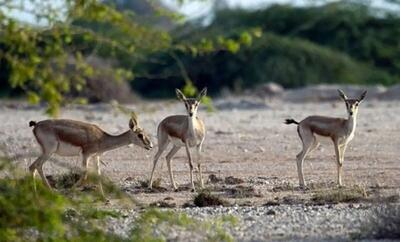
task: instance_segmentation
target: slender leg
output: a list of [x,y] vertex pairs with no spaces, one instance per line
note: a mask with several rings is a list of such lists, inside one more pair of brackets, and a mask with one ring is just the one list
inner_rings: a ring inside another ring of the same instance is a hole
[[[36,172],[38,172],[42,180],[49,189],[53,189],[52,188],[44,174],[43,171],[42,167],[45,162],[51,157],[51,154],[47,154],[43,154],[39,157],[30,165],[29,169],[32,174],[35,180]],[[34,180],[34,188],[36,191],[36,185]]]
[[193,193],[195,190],[194,182],[193,177],[193,167],[192,158],[190,152],[189,145],[186,141],[185,144],[185,145],[188,158],[190,170],[190,180],[192,188]]
[[82,186],[87,179],[88,175],[88,168],[89,162],[91,157],[85,154],[84,153],[82,157],[82,161],[83,169],[84,169],[81,177],[78,181],[73,187]]
[[173,147],[167,155],[166,158],[168,168],[170,177],[171,183],[175,191],[176,189],[177,191],[177,186],[174,179],[173,173],[171,167],[171,160],[172,158],[177,152],[180,148],[180,147],[174,145]]
[[100,162],[100,156],[96,156],[97,160],[98,161],[94,164],[96,164],[96,168],[98,177],[97,180],[98,178],[98,183],[100,192],[103,198],[105,198],[104,192],[101,179],[101,175]]
[[313,142],[312,146],[311,146],[309,151],[308,154],[312,152],[313,151],[318,148],[319,144],[319,143],[316,138],[314,138],[314,142]]
[[315,136],[314,136],[310,130],[302,129],[299,130],[299,135],[302,141],[303,147],[302,151],[296,156],[297,160],[297,167],[299,180],[299,184],[301,188],[305,188],[306,184],[304,179],[303,166],[304,160],[307,155],[310,151],[313,146],[315,146],[316,140]]
[[343,186],[342,185],[342,181],[341,179],[342,173],[342,168],[343,164],[341,159],[342,155],[342,144],[339,144],[335,139],[334,141],[334,146],[336,158],[337,168],[337,179],[339,187]]
[[347,147],[347,144],[346,143],[339,146],[340,156],[340,169],[338,171],[338,181],[340,181],[340,186],[342,186],[343,185],[342,180],[342,172],[344,161],[344,154]]
[[197,157],[198,169],[200,181],[201,188],[203,189],[204,187],[204,183],[202,173],[201,165],[202,159],[201,161],[202,155],[201,157],[202,147],[202,141],[197,147]]
[[149,185],[150,190],[152,187],[153,180],[154,176],[154,171],[155,173],[156,166],[161,155],[168,145],[169,143],[168,139],[163,139],[161,142],[159,138],[158,150],[154,158],[153,162],[153,166],[150,178]]

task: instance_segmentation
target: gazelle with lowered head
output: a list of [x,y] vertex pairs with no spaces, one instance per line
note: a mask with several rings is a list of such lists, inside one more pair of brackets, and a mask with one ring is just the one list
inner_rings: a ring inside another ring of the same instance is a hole
[[158,145],[158,151],[155,156],[149,184],[149,188],[152,188],[153,178],[154,172],[158,161],[162,153],[167,147],[170,142],[174,145],[166,157],[171,183],[174,189],[177,190],[177,186],[175,182],[171,167],[171,160],[181,147],[185,147],[188,158],[190,173],[190,180],[193,192],[195,189],[193,178],[193,159],[189,149],[192,147],[196,147],[197,155],[197,162],[200,179],[200,183],[202,188],[204,187],[201,170],[201,162],[200,164],[202,146],[205,136],[205,127],[203,122],[197,115],[197,111],[202,98],[206,95],[207,90],[205,87],[200,93],[197,98],[186,98],[184,94],[180,90],[176,89],[176,94],[179,100],[185,104],[187,115],[177,115],[169,116],[163,120],[162,120],[157,129]]
[[[79,121],[64,119],[51,119],[38,122],[30,121],[28,125],[34,126],[33,131],[35,137],[41,148],[42,154],[30,165],[29,169],[35,177],[37,171],[45,184],[50,188],[51,187],[43,172],[43,165],[53,154],[57,154],[61,156],[82,156],[82,164],[84,168],[84,174],[76,184],[80,184],[87,179],[88,171],[88,166],[91,158],[96,157],[96,167],[98,175],[101,175],[100,166],[100,155],[107,151],[131,144],[135,144],[148,150],[152,148],[152,143],[149,137],[139,126],[138,120],[136,115],[132,112],[132,116],[129,122],[129,130],[119,135],[111,135],[102,130],[96,125]],[[104,193],[100,181],[99,188],[104,197]]]
[[303,145],[303,149],[297,156],[297,167],[300,187],[305,187],[305,183],[303,173],[303,163],[305,158],[310,152],[318,147],[319,143],[316,135],[328,137],[333,141],[336,156],[337,172],[338,185],[342,187],[342,168],[344,160],[344,154],[348,143],[353,139],[356,127],[358,109],[360,104],[366,96],[366,91],[364,91],[358,99],[349,99],[342,90],[338,90],[340,96],[345,103],[347,111],[348,117],[347,119],[321,116],[310,116],[304,119],[300,123],[292,119],[286,119],[285,124],[291,124],[293,123],[298,125],[297,130]]

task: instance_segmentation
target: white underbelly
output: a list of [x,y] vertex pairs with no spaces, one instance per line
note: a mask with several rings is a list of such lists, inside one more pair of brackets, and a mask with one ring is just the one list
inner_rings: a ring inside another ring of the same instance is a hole
[[58,147],[56,152],[58,155],[65,156],[77,156],[81,154],[82,153],[82,149],[81,147],[72,145],[68,143],[63,142],[59,142]]
[[176,146],[181,147],[186,145],[184,143],[181,139],[173,137],[169,137],[169,139],[173,145],[174,144]]
[[328,136],[323,136],[316,134],[315,135],[317,142],[321,143],[322,144],[329,144],[327,143],[331,144],[332,142],[332,138]]
[[[171,142],[172,143],[176,146],[181,147],[185,146],[185,144],[181,139],[173,137],[169,137],[169,139]],[[197,145],[197,141],[194,139],[190,139],[189,142],[189,147],[193,147]]]

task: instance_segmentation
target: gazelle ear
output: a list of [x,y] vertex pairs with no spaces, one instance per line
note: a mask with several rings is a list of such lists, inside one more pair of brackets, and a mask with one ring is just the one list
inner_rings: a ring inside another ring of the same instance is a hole
[[177,98],[182,101],[185,101],[186,99],[185,95],[178,89],[174,90],[176,91]]
[[366,97],[367,91],[365,90],[358,99],[359,102],[362,102],[365,97]]
[[198,102],[199,101],[205,96],[206,96],[207,92],[207,88],[204,88],[200,93],[197,98]]
[[338,89],[339,94],[341,98],[345,101],[347,100],[347,97],[341,89]]
[[131,118],[129,122],[129,125],[130,129],[135,130],[137,127],[138,129],[139,124],[137,116],[135,112],[132,112],[131,114]]

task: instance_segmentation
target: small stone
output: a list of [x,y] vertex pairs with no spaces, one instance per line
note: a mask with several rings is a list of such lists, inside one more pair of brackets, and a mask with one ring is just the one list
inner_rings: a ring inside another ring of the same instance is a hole
[[266,215],[276,215],[276,212],[273,210],[271,209],[267,211]]

